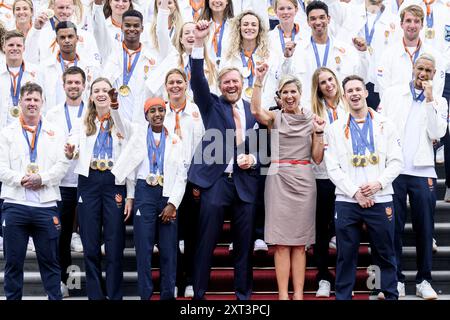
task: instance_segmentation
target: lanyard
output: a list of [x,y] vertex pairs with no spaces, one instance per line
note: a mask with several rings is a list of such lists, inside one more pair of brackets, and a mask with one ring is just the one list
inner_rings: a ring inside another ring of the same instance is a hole
[[[64,73],[65,69],[66,71],[66,66],[65,64],[61,53],[59,53],[59,58],[62,72]],[[73,59],[74,66],[77,66],[78,61],[78,57],[76,54],[74,61]],[[67,61],[70,63],[71,63],[71,61]]]
[[317,67],[318,68],[325,66],[326,66],[327,62],[330,44],[330,40],[328,37],[327,41],[324,55],[323,60],[321,65],[319,54],[316,44],[311,35],[311,44],[312,44],[315,56]]
[[425,98],[424,94],[424,90],[422,90],[418,96],[416,93],[416,91],[414,87],[413,81],[411,81],[410,84],[410,88],[413,98],[414,101],[419,102],[423,102],[424,98]]
[[[365,120],[364,124],[362,128],[360,128],[355,119],[350,115],[350,128],[352,139],[352,147],[354,155],[365,155],[365,149],[367,148],[371,154],[375,152],[374,144],[373,131],[372,120],[370,114],[368,113]],[[367,139],[367,135],[369,132],[369,142]]]
[[[70,134],[72,127],[70,116],[68,109],[67,103],[64,104],[64,105],[66,121],[68,127],[68,131]],[[84,106],[84,102],[82,101],[79,107],[78,111],[77,118],[80,118],[82,114]]]
[[330,123],[331,124],[336,120],[338,119],[337,108],[338,107],[333,107],[329,106],[325,99],[323,100],[326,107],[326,109]]
[[[18,74],[14,74],[10,71],[8,66],[7,68],[11,76],[11,80],[10,93],[12,99],[13,105],[13,106],[17,106],[18,104],[22,78],[24,70],[24,62],[20,67],[19,72]],[[16,80],[17,77],[17,82]]]
[[221,57],[222,45],[222,40],[225,28],[225,22],[226,20],[224,19],[220,27],[219,37],[218,41],[216,37],[218,31],[216,30],[215,30],[213,38],[213,42],[215,53],[217,58],[219,58]]
[[418,57],[420,52],[421,46],[422,43],[420,39],[419,40],[416,48],[412,55],[407,49],[404,38],[403,39],[403,43],[405,52],[407,53],[410,59],[413,66]]
[[298,2],[304,12],[306,13],[306,10],[305,5],[303,1],[304,0],[298,0]]
[[254,66],[253,55],[256,49],[255,47],[255,49],[248,58],[247,62],[246,60],[246,56],[244,52],[242,51],[240,52],[241,58],[242,63],[244,68],[248,68],[249,72],[248,79],[248,86],[251,87],[253,86],[254,76]]
[[[279,35],[281,46],[282,46],[282,50],[284,53],[285,47],[284,32],[281,28],[279,24],[278,26]],[[291,41],[294,41],[297,31],[297,27],[295,23],[291,33]]]
[[136,55],[131,66],[129,66],[130,62],[128,59],[129,57],[130,61],[133,54],[129,55],[128,51],[124,45],[123,50],[123,83],[124,85],[128,85],[128,83],[136,66],[140,55],[141,51],[139,48],[134,54],[137,54]]
[[434,24],[434,19],[433,12],[432,12],[428,15],[426,15],[426,19],[427,25],[428,28],[432,28]]
[[366,14],[365,33],[365,39],[367,43],[368,46],[370,46],[372,41],[375,29],[376,24],[380,18],[384,10],[384,6],[377,14],[377,15],[373,23],[372,27],[369,32],[368,24],[367,11]]
[[[109,122],[107,122],[107,126],[103,131],[102,124],[101,122],[100,124],[100,128],[95,142],[93,155],[95,159],[99,158],[104,159],[106,154],[108,157],[108,159],[112,159],[112,142],[111,135],[109,131]],[[106,151],[105,148],[105,144],[106,146]]]
[[36,129],[33,133],[33,138],[31,142],[32,143],[30,143],[26,128],[22,128],[23,135],[24,135],[27,142],[29,148],[30,162],[31,163],[35,163],[37,156],[37,150],[38,140],[42,124],[42,121],[39,121],[39,123]]
[[[165,148],[165,129],[162,130],[159,143],[157,146],[156,144],[151,126],[150,125],[148,129],[147,140],[148,156],[150,167],[150,173],[156,174],[158,170],[160,174],[163,175],[164,156]],[[156,166],[154,165],[156,161]]]
[[53,31],[55,31],[55,22],[54,18],[51,18],[50,21],[51,26]]

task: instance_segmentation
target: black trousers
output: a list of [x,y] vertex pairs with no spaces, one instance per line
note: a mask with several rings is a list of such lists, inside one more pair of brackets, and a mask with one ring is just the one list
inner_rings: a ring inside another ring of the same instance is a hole
[[61,232],[59,242],[59,258],[61,270],[61,281],[65,283],[67,282],[68,276],[67,268],[72,265],[71,250],[71,240],[73,228],[77,205],[77,187],[60,187],[61,197],[61,201],[57,201],[57,205],[60,216],[61,224]]
[[328,179],[316,179],[317,192],[316,209],[316,242],[314,246],[314,256],[318,270],[315,281],[326,280],[332,283],[334,278],[328,269],[330,262],[334,266],[336,265],[336,261],[331,261],[329,254],[329,241],[334,233],[334,221],[333,217],[335,210],[335,185]]

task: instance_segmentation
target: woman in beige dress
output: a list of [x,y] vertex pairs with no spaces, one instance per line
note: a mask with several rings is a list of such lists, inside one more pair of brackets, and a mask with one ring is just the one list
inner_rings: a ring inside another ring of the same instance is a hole
[[275,268],[280,301],[289,299],[288,291],[289,275],[291,271],[294,291],[293,300],[302,300],[306,266],[306,257],[305,246],[313,244],[315,240],[315,222],[316,188],[315,180],[310,160],[318,164],[323,160],[323,133],[325,121],[308,110],[300,106],[301,84],[297,78],[290,76],[285,77],[280,80],[278,91],[282,109],[278,111],[268,111],[261,108],[261,100],[262,84],[269,65],[263,63],[256,68],[256,79],[251,104],[252,113],[260,123],[267,126],[271,131],[271,163],[266,181],[265,192],[265,207],[266,211],[265,230],[265,238],[267,242],[275,245]]

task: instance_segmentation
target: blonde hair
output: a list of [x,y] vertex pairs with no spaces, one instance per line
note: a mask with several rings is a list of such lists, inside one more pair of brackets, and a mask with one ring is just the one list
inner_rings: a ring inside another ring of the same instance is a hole
[[250,10],[246,10],[233,19],[231,26],[230,34],[235,36],[231,38],[231,44],[227,54],[227,58],[230,58],[240,53],[242,49],[242,43],[243,41],[241,31],[241,22],[244,16],[250,15],[256,17],[258,21],[259,27],[258,34],[256,38],[256,54],[263,59],[267,59],[269,56],[269,51],[267,31],[261,18],[254,12]]
[[[83,18],[84,11],[82,2],[80,1],[82,0],[71,0],[73,1],[74,9],[74,14],[76,18],[76,24],[80,24],[82,22]],[[49,0],[48,7],[49,8],[54,8],[56,0]]]
[[424,19],[424,12],[420,6],[416,5],[412,5],[405,7],[400,13],[401,23],[403,23],[405,14],[408,12],[412,14],[414,16],[420,19],[423,25]]
[[[189,24],[196,24],[193,22],[186,22],[180,27],[172,41],[172,42],[177,51],[179,55],[179,59],[178,64],[180,68],[184,69],[184,65],[185,65],[183,57],[183,53],[186,51],[181,41],[184,29],[185,26]],[[217,75],[217,71],[215,66],[209,57],[207,53],[206,47],[205,45],[203,49],[204,53],[204,63],[206,67],[205,70],[205,75],[207,78],[209,84],[212,85],[216,82]]]
[[427,60],[433,63],[433,67],[437,66],[436,65],[436,61],[434,57],[429,53],[424,53],[420,55],[419,56],[416,60],[414,64],[414,66],[416,65],[419,60],[424,59],[422,60]]
[[22,1],[26,3],[30,8],[32,14],[34,12],[34,8],[33,3],[31,0],[14,0],[12,7],[13,13],[15,13],[15,7],[17,3]]
[[239,73],[241,81],[242,83],[244,80],[244,79],[240,69],[236,67],[229,66],[229,67],[222,68],[219,72],[218,77],[218,83],[220,87],[221,80],[224,75],[228,73],[233,71],[237,71]]
[[311,97],[311,108],[312,112],[320,117],[324,118],[326,115],[326,107],[323,102],[324,96],[320,89],[319,82],[319,77],[321,73],[325,72],[329,72],[333,77],[336,83],[337,90],[336,95],[334,99],[334,105],[337,106],[342,100],[342,91],[339,82],[335,73],[330,69],[326,67],[321,67],[316,69],[312,76]]
[[[175,34],[178,34],[179,31],[183,25],[183,19],[179,8],[178,1],[179,0],[173,0],[175,5],[175,9],[173,13],[169,15],[169,19],[171,19],[172,25],[174,29]],[[150,32],[153,44],[156,49],[159,50],[159,46],[156,28],[157,30],[157,17],[159,9],[158,8],[158,0],[155,0],[154,5],[154,9],[153,20],[152,20],[150,28]]]
[[283,75],[278,84],[278,92],[281,93],[282,89],[287,85],[292,83],[296,85],[297,89],[300,94],[302,93],[302,84],[300,80],[296,77],[292,75]]
[[[213,14],[211,8],[210,10],[209,2],[213,0],[205,0],[205,5],[200,17],[199,16],[199,20],[205,20],[209,21],[213,18]],[[227,0],[227,4],[224,10],[224,20],[228,19],[232,19],[234,17],[233,0]]]
[[[85,128],[86,130],[86,134],[87,136],[91,136],[95,134],[97,132],[97,128],[95,122],[96,117],[97,119],[98,113],[96,109],[95,103],[90,99],[89,101],[88,108],[84,121]],[[99,77],[92,82],[90,89],[90,96],[92,96],[92,94],[93,86],[97,83],[102,82],[106,82],[112,89],[112,86],[110,82],[107,78]],[[114,125],[114,122],[112,118],[108,118],[108,122],[109,131],[110,133]]]
[[[296,0],[286,0],[292,3],[297,10],[298,8],[298,1]],[[276,0],[274,4],[274,10],[277,10],[278,6],[278,4],[280,0]]]

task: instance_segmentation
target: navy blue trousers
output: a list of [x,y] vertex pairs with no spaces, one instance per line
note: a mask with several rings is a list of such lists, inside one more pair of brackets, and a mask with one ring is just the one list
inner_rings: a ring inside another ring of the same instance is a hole
[[23,269],[29,236],[33,237],[40,272],[44,288],[48,296],[49,300],[62,300],[62,295],[60,289],[60,284],[61,278],[58,257],[58,245],[61,226],[59,219],[59,215],[56,207],[41,208],[8,203],[4,203],[2,210],[2,222],[4,238],[4,253],[6,261],[5,268],[4,290],[7,300],[19,300],[22,298],[23,280]]
[[167,204],[168,198],[162,195],[163,188],[160,186],[150,186],[143,180],[139,179],[136,185],[134,211],[134,238],[136,251],[138,278],[138,286],[139,294],[142,300],[149,300],[153,294],[152,271],[152,253],[156,235],[158,235],[159,254],[160,262],[160,300],[166,300],[174,299],[174,294],[177,266],[178,237],[177,232],[177,220],[166,224],[161,222],[160,215]]
[[374,260],[377,261],[380,272],[381,270],[380,289],[385,295],[386,299],[398,299],[396,268],[396,262],[394,246],[394,231],[395,225],[393,202],[382,203],[378,203],[371,207],[364,209],[359,204],[340,201],[336,201],[335,206],[335,223],[337,242],[337,260],[335,285],[336,291],[336,300],[351,300],[356,278],[358,251],[360,244],[360,229],[363,222],[366,224],[372,242],[371,245],[373,249],[372,253],[376,256]]
[[407,216],[407,206],[406,197],[408,194],[411,208],[411,219],[416,239],[416,258],[417,267],[416,282],[419,283],[425,280],[431,283],[432,257],[432,243],[434,228],[434,213],[436,202],[435,179],[422,177],[418,177],[407,175],[400,175],[393,181],[394,195],[394,204],[396,212],[395,229],[395,242],[397,266],[397,274],[399,282],[405,282],[405,277],[402,272],[401,258],[402,254],[402,238]]
[[[122,288],[123,272],[123,253],[125,242],[124,205],[126,194],[126,187],[122,185],[115,185],[115,178],[109,170],[103,172],[90,169],[88,178],[79,174],[78,185],[78,219],[80,230],[80,236],[83,244],[86,275],[86,281],[88,298],[92,300],[102,300],[106,298],[113,300],[120,300],[123,296]],[[102,227],[106,254],[106,297],[102,277],[101,259]]]
[[77,187],[60,187],[61,197],[61,201],[57,201],[58,210],[60,215],[61,225],[61,233],[59,243],[59,253],[61,272],[61,278],[62,282],[66,283],[68,278],[68,274],[67,269],[72,264],[71,251],[71,241],[76,210],[77,204]]
[[232,227],[234,270],[234,284],[236,295],[239,300],[246,300],[250,299],[252,291],[252,267],[251,260],[253,249],[253,237],[255,214],[255,204],[244,202],[239,198],[232,178],[228,178],[224,173],[210,188],[201,190],[201,201],[199,218],[198,241],[198,245],[195,257],[196,265],[193,284],[194,290],[194,299],[203,299],[208,286],[212,261],[213,253],[223,228],[224,216],[225,211],[232,213]]

